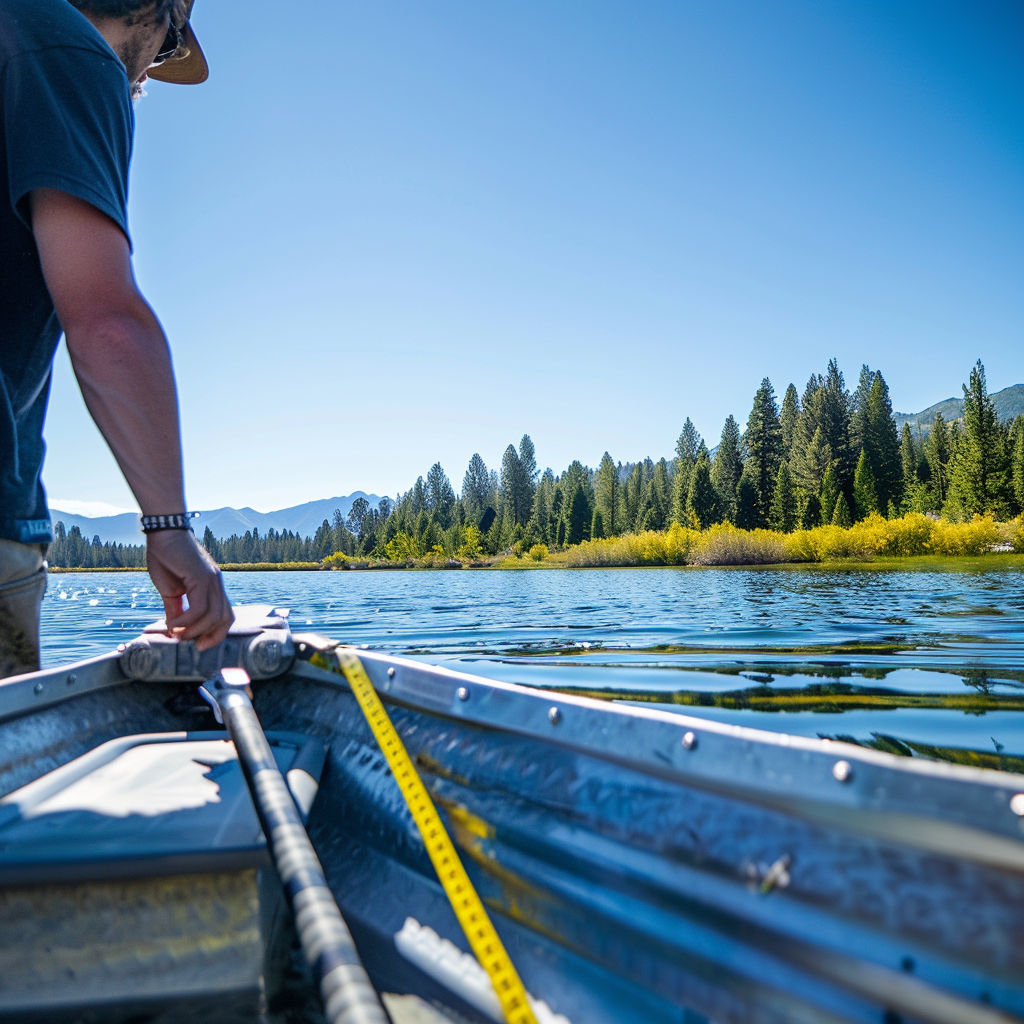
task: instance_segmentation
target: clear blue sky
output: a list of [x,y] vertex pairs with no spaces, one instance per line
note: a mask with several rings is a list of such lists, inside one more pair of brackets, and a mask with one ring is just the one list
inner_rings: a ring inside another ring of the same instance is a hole
[[[754,389],[767,374],[780,394],[836,356],[852,385],[863,361],[885,373],[897,409],[913,411],[956,393],[976,358],[984,359],[992,391],[1024,380],[1024,5],[1008,3],[680,3],[355,4],[321,0],[294,4],[197,2],[194,21],[213,69],[205,87],[153,85],[140,105],[130,207],[138,277],[173,341],[182,402],[190,505],[276,508],[359,489],[394,494],[440,458],[457,489],[474,450],[496,467],[507,444],[530,432],[540,465],[563,469],[573,457],[595,466],[604,449],[622,461],[670,454],[686,415],[713,445],[729,412],[745,423]],[[132,506],[130,495],[85,413],[62,351],[49,415],[46,481],[51,496]]]

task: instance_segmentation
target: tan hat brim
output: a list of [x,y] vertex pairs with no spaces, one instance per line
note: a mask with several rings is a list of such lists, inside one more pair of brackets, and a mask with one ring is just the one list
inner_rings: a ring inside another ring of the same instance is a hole
[[176,84],[199,84],[205,82],[209,76],[208,64],[190,23],[187,22],[184,28],[183,39],[187,52],[184,57],[168,60],[150,69],[147,74],[149,79]]

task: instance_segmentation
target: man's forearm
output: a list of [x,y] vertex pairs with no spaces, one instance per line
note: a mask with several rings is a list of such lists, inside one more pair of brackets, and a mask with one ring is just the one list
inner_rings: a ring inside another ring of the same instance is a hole
[[[31,193],[32,224],[44,276],[62,326],[78,381],[88,408],[111,449],[144,514],[171,514],[185,511],[178,405],[169,349],[160,324],[136,286],[127,238],[113,221],[86,202],[62,192],[42,189]],[[195,640],[202,651],[223,640],[234,617],[218,569],[190,531],[170,530],[153,533],[147,536],[147,565],[153,582],[163,599],[168,627],[182,640]]]
[[136,286],[127,238],[113,221],[88,203],[59,191],[41,189],[30,194],[32,222],[44,276],[65,334],[74,369],[87,406],[110,447],[144,514],[165,514],[185,511],[177,397],[169,350],[161,326]]
[[88,409],[112,451],[144,514],[166,514],[185,510],[178,404],[169,348],[160,324],[140,294],[137,301],[127,308],[75,326],[67,331],[67,343],[74,370]]

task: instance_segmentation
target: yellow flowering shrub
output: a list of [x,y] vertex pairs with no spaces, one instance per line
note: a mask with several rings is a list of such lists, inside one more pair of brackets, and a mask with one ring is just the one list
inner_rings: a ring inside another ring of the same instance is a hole
[[934,523],[935,529],[932,540],[932,549],[934,553],[956,556],[970,556],[982,554],[999,541],[999,533],[992,516],[975,516],[970,522],[960,523],[953,523],[941,521]]
[[[876,512],[847,528],[828,525],[786,534],[769,530],[743,530],[724,522],[702,532],[675,524],[663,533],[649,531],[638,534],[585,542],[555,557],[569,567],[657,565],[748,565],[790,562],[823,562],[848,559],[893,558],[927,555],[970,556],[984,554],[1005,535],[991,517],[976,517],[968,523],[948,523],[914,512],[889,521]],[[1013,549],[1024,552],[1024,517],[1010,525]]]
[[1024,553],[1024,516],[1018,517],[1009,524],[1010,529],[1009,532],[1010,542],[1015,553]]
[[786,561],[785,534],[773,531],[760,529],[751,531],[742,530],[726,522],[711,527],[698,538],[692,549],[690,563],[696,565],[734,565],[773,564]]
[[673,523],[666,532],[650,531],[582,542],[566,551],[560,561],[568,567],[629,566],[644,565],[687,565],[687,557],[694,542],[700,536],[699,532]]

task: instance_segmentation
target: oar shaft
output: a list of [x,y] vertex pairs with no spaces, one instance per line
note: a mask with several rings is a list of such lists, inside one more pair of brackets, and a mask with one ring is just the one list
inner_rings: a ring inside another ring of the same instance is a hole
[[387,1024],[388,1020],[359,958],[353,939],[329,888],[322,869],[254,709],[248,691],[248,677],[238,669],[225,669],[202,687],[216,703],[233,742],[274,862],[292,911],[303,951],[319,982],[326,1016],[330,1024]]

